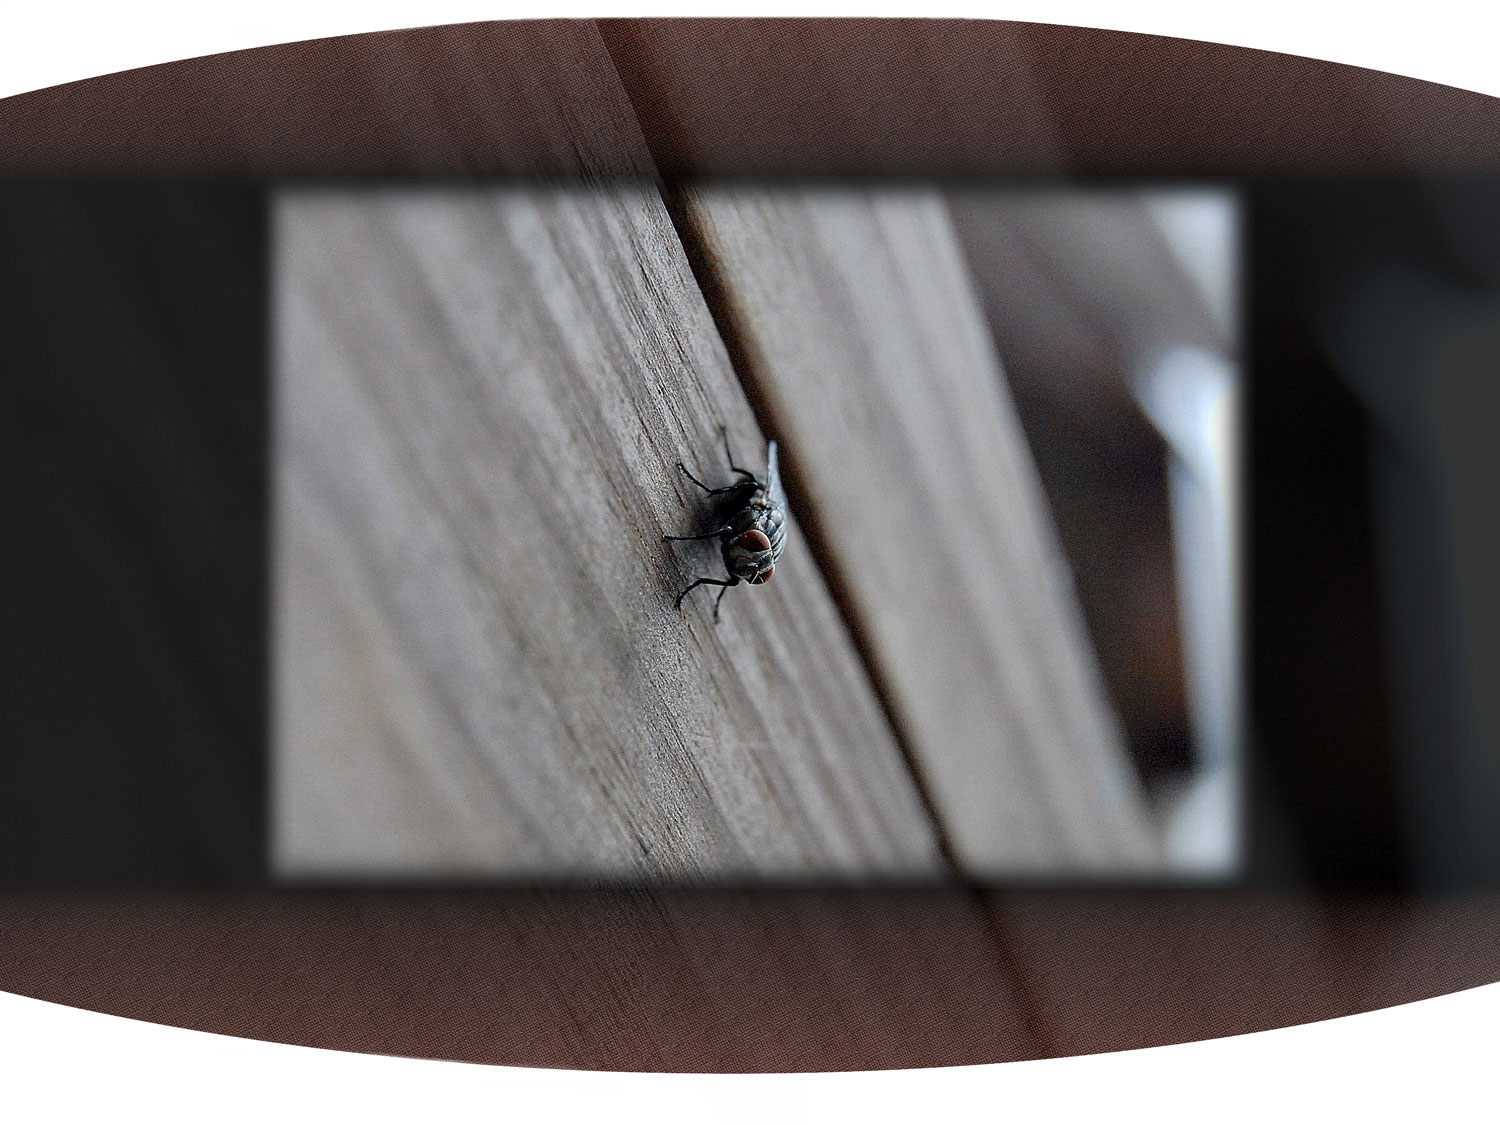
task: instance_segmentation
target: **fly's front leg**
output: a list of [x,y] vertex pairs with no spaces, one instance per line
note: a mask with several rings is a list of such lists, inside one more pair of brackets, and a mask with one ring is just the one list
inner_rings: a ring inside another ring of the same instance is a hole
[[683,462],[679,461],[677,464],[678,469],[691,481],[706,493],[712,495],[723,490],[713,489],[697,479],[687,468]]
[[725,583],[715,601],[714,608],[714,620],[717,625],[720,618],[720,606],[729,586],[738,585],[738,579],[737,581]]
[[[740,581],[738,577],[732,576],[727,580],[720,580],[709,578],[700,578],[691,584],[679,594],[676,600],[676,607],[680,609],[683,599],[694,589],[702,585],[715,585],[727,588],[738,585]],[[722,600],[724,591],[720,591],[719,600]],[[715,616],[717,621],[717,610],[718,602],[716,602]]]
[[711,488],[696,478],[686,467],[684,463],[679,461],[676,465],[682,473],[710,497],[732,492],[744,486],[738,483],[716,488]]
[[697,535],[683,536],[663,535],[663,541],[694,541],[720,537],[733,529],[727,525],[716,530]]

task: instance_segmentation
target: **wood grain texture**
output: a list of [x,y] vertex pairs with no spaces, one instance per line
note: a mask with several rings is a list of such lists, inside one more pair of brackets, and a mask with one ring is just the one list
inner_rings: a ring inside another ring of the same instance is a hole
[[971,894],[960,891],[656,891],[290,892],[226,895],[0,895],[0,988],[58,1003],[199,1030],[310,1046],[501,1065],[661,1072],[826,1071],[974,1064],[1039,1056],[1021,986],[999,964],[990,930]]
[[987,896],[1004,905],[1020,979],[995,968],[993,938],[966,892],[568,892],[156,894],[0,894],[0,990],[97,1011],[211,1032],[319,1047],[507,1065],[655,1071],[805,1071],[967,1065],[1163,1045],[1343,1016],[1487,984],[1500,978],[1500,901],[1493,896],[1415,899],[1179,891],[1168,894],[1035,892]]
[[650,175],[654,167],[639,125],[593,20],[499,22],[410,29],[271,46],[164,64],[7,98],[0,109],[0,170],[130,174],[461,173]]
[[964,871],[980,877],[1145,871],[1159,865],[1159,849],[1093,661],[1020,427],[938,193],[926,189],[741,188],[691,191],[684,203],[736,347],[767,417],[787,446],[794,505],[816,514],[825,570],[840,576],[840,589]]
[[832,601],[794,529],[774,584],[731,591],[718,626],[701,589],[677,611],[673,598],[695,575],[723,573],[713,546],[661,542],[701,520],[701,499],[673,466],[680,457],[710,481],[728,477],[716,433],[722,419],[741,458],[761,468],[764,446],[658,193],[653,188],[427,188],[289,191],[275,205],[275,871],[286,877],[931,877],[944,871],[934,830]]
[[923,19],[730,19],[600,20],[601,33],[650,142],[654,160],[664,175],[723,174],[943,174],[979,171],[1062,170],[1069,164],[1052,124],[1047,92],[1032,74],[1028,46],[1017,23]]
[[1495,168],[1500,161],[1500,99],[1372,70],[1291,55],[1142,34],[992,19],[673,19],[601,21],[602,32],[662,171],[669,175],[756,174],[1062,174],[1227,175]]
[[[501,21],[314,40],[162,64],[0,99],[0,168],[22,171],[335,172],[645,172],[635,138],[643,133],[664,174],[936,174],[1083,173],[1169,175],[1477,169],[1500,167],[1500,98],[1329,62],[1159,36],[995,20],[652,19],[602,21],[606,56],[591,21]],[[601,127],[619,120],[615,84],[623,83],[642,125],[612,136]],[[593,39],[581,52],[567,44]]]
[[[1038,891],[987,895],[996,919],[1002,919],[1014,966],[1033,1000],[1048,1054],[1062,1056],[1136,1048],[1234,1035],[1329,1018],[1416,998],[1424,975],[1448,971],[1410,958],[1403,965],[1412,976],[1404,993],[1366,967],[1402,953],[1399,922],[1373,943],[1355,904],[1294,893],[1187,891],[1150,891],[1075,893]],[[1427,903],[1413,914],[1442,918],[1453,904]]]

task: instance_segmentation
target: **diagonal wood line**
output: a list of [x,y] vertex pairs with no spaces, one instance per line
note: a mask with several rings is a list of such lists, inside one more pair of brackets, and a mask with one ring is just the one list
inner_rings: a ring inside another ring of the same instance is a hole
[[[794,460],[782,469],[783,480],[802,536],[832,598],[935,833],[941,855],[952,871],[962,877],[957,854],[911,745],[911,735],[892,698],[887,678],[881,674],[872,639],[838,565],[819,508],[801,483]],[[770,396],[765,393],[758,365],[723,279],[692,216],[681,187],[669,186],[662,188],[663,199],[729,359],[730,364],[764,433],[781,433]]]
[[[783,469],[786,484],[804,541],[830,592],[878,702],[889,725],[938,840],[943,857],[964,884],[961,892],[978,914],[995,964],[1010,981],[1017,1015],[1039,1058],[1056,1057],[1064,1053],[1054,1032],[1045,1005],[1035,991],[1022,954],[1003,916],[1003,909],[963,875],[949,833],[911,747],[910,735],[891,697],[886,678],[880,673],[871,637],[836,564],[819,508],[811,502],[792,464]],[[764,433],[778,433],[774,408],[760,381],[758,365],[720,271],[716,267],[687,205],[684,188],[668,185],[662,191],[664,201],[737,377]]]

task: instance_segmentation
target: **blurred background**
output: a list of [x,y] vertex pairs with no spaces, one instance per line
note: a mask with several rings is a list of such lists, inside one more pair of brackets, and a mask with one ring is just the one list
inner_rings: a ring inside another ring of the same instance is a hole
[[1256,184],[1252,192],[1250,333],[1253,344],[1248,470],[1251,476],[1250,637],[1254,748],[1259,774],[1263,878],[1276,884],[1302,878],[1322,885],[1439,890],[1495,888],[1500,871],[1500,739],[1496,694],[1500,679],[1495,583],[1500,564],[1494,487],[1500,475],[1494,432],[1500,421],[1500,185],[1492,179],[1450,177],[1419,180],[1292,180]]
[[263,878],[265,751],[265,230],[263,190],[254,182],[17,179],[0,183],[0,469],[7,501],[0,566],[4,674],[0,678],[0,884],[11,886],[247,885]]
[[1162,822],[1172,872],[1220,879],[1237,873],[1243,854],[1239,595],[1241,202],[1235,189],[1219,185],[1082,189],[1055,186],[1022,192],[977,188],[949,192],[954,219],[1060,533],[1092,639],[1141,778]]

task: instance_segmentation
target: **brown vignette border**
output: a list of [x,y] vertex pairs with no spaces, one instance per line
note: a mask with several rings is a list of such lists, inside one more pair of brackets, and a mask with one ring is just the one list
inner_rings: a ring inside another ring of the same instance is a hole
[[[1197,892],[895,892],[10,894],[0,897],[0,988],[48,1000],[192,1028],[325,1047],[521,1065],[645,1070],[764,1071],[951,1065],[1148,1046],[1344,1015],[1500,980],[1500,903]],[[851,174],[1222,175],[1488,170],[1500,165],[1500,101],[1447,87],[1306,59],[1172,39],[1039,25],[942,21],[684,21],[482,24],[346,37],[177,62],[24,94],[0,103],[0,171],[13,174]],[[976,971],[995,960],[995,934],[1004,934],[1005,972]]]

